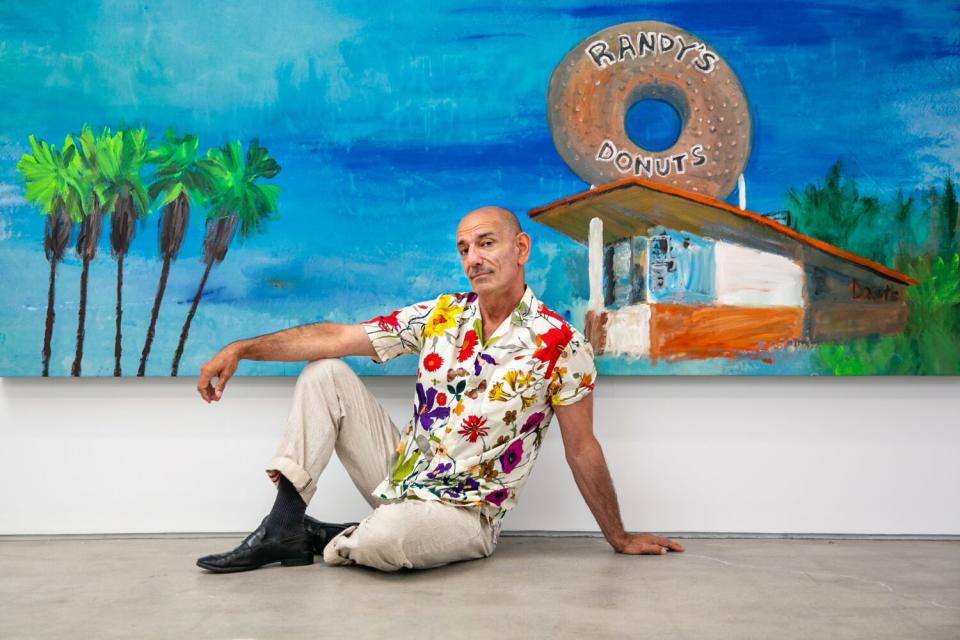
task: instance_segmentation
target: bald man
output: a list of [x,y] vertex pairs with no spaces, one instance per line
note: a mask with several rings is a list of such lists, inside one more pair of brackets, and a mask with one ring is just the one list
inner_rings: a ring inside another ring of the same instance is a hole
[[[206,403],[219,401],[240,360],[309,361],[296,382],[292,408],[277,451],[265,470],[278,489],[273,509],[236,549],[198,559],[198,566],[217,573],[244,571],[278,562],[284,566],[312,564],[317,553],[330,565],[359,564],[385,571],[430,567],[489,556],[497,546],[503,516],[515,507],[554,414],[558,417],[566,458],[580,491],[612,549],[625,554],[659,554],[684,550],[680,544],[652,534],[632,534],[624,531],[613,486],[600,445],[593,433],[592,396],[596,375],[591,347],[580,332],[540,302],[526,284],[524,273],[532,242],[513,213],[500,207],[484,207],[466,214],[457,227],[456,246],[471,292],[443,294],[355,325],[315,323],[229,344],[201,367],[197,390]],[[419,356],[413,415],[401,432],[359,378],[339,358],[350,355],[368,356],[380,364],[405,353]],[[358,524],[323,523],[304,515],[333,450],[373,511]]]

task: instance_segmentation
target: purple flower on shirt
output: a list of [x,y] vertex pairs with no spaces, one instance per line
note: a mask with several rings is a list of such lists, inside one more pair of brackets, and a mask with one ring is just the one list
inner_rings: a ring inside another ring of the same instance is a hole
[[449,471],[453,467],[452,463],[440,463],[435,467],[433,471],[426,473],[427,477],[434,479],[443,474]]
[[481,361],[482,360],[487,363],[495,365],[497,364],[493,357],[484,353],[480,353],[474,361],[474,375],[480,375],[481,369],[482,368]]
[[536,412],[529,417],[520,431],[522,435],[539,427],[543,420],[545,414],[542,412]]
[[431,426],[435,420],[448,418],[450,413],[450,407],[434,407],[434,403],[438,392],[436,388],[432,387],[425,390],[422,383],[416,383],[417,405],[415,409],[414,421],[419,423],[426,430],[430,430]]
[[455,498],[460,498],[464,492],[475,491],[479,488],[479,483],[476,479],[467,477],[467,479],[458,483],[456,487],[449,488],[444,491],[444,495],[448,495]]
[[513,442],[499,458],[503,472],[508,474],[513,471],[520,462],[523,452],[523,440],[517,440]]
[[505,488],[501,488],[492,492],[485,497],[485,500],[499,507],[509,496],[509,490]]

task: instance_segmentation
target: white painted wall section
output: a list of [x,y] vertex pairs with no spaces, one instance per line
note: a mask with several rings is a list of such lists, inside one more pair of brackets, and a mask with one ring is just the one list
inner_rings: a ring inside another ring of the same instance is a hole
[[603,310],[604,304],[603,279],[603,224],[600,218],[595,217],[589,222],[588,241],[588,266],[589,288],[589,310],[599,312]]
[[[595,428],[617,490],[627,528],[654,531],[933,534],[960,535],[960,466],[960,378],[698,378],[616,377],[600,375],[595,394]],[[222,402],[207,405],[198,398],[194,379],[0,379],[0,534],[215,532],[252,530],[271,506],[276,492],[263,471],[277,444],[290,407],[294,378],[240,378],[230,381]],[[538,463],[504,526],[510,530],[598,530],[565,461],[557,424],[548,429]],[[319,518],[346,521],[365,516],[370,511],[334,456],[308,512]],[[412,408],[413,376],[363,379],[397,424],[406,421]]]
[[648,356],[650,349],[650,319],[651,315],[650,304],[636,304],[616,310],[607,310],[605,354],[620,355],[628,355],[638,357]]
[[801,265],[785,257],[725,242],[717,242],[715,246],[715,275],[717,303],[721,305],[756,307],[779,307],[784,306],[799,307],[803,305],[803,294],[804,274]]

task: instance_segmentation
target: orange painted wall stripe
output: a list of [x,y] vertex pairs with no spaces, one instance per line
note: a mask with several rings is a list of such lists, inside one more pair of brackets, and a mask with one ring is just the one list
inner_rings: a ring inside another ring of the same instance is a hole
[[732,357],[749,352],[763,352],[802,339],[804,309],[792,307],[777,307],[695,306],[658,303],[651,306],[650,333],[650,359],[702,359],[716,357]]

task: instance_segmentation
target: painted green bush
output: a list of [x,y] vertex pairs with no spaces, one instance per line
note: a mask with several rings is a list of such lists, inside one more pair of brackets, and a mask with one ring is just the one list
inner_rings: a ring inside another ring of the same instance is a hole
[[920,281],[907,289],[908,319],[904,332],[891,336],[871,336],[840,343],[824,343],[816,346],[814,361],[821,373],[836,375],[960,375],[960,243],[958,239],[958,202],[953,179],[946,179],[942,188],[934,188],[909,196],[899,193],[889,201],[861,194],[854,178],[843,175],[842,164],[836,163],[829,170],[822,185],[809,185],[801,191],[790,190],[786,198],[798,230],[887,265]]

